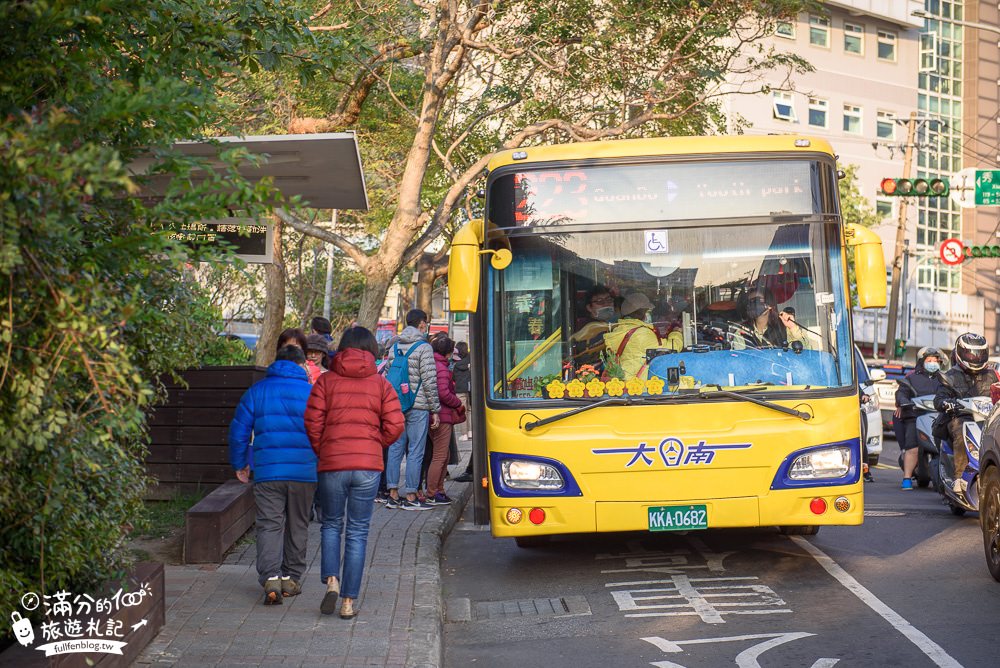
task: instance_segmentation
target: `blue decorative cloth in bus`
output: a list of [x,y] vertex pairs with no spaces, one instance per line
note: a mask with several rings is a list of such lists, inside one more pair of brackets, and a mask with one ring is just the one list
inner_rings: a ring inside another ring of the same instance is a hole
[[834,357],[828,352],[805,350],[798,353],[776,348],[767,349],[719,350],[700,353],[684,352],[657,356],[650,362],[648,375],[668,382],[665,393],[672,391],[671,385],[679,375],[693,378],[696,386],[718,385],[725,387],[766,384],[822,387],[839,386],[843,384],[838,378],[837,369]]

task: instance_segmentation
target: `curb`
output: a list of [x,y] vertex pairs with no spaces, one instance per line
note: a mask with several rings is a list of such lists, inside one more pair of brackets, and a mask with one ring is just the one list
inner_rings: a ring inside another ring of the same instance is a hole
[[407,643],[406,668],[439,668],[443,663],[443,630],[444,622],[441,583],[440,560],[443,543],[461,516],[472,493],[472,483],[458,483],[463,487],[459,493],[453,495],[453,501],[439,521],[428,521],[419,532],[416,559],[416,574],[411,627]]

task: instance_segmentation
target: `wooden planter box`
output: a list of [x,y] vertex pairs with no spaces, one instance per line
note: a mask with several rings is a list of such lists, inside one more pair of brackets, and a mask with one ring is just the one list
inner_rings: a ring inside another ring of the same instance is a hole
[[[34,641],[28,649],[16,644],[0,654],[0,667],[7,668],[82,668],[92,666],[104,668],[124,668],[131,665],[161,630],[165,622],[165,594],[164,565],[158,562],[139,562],[123,582],[111,582],[96,592],[73,591],[67,599],[72,602],[86,594],[95,600],[112,598],[119,589],[128,593],[138,592],[147,583],[149,594],[142,597],[138,604],[129,606],[119,605],[112,612],[97,613],[94,604],[89,614],[75,614],[52,618],[58,621],[61,636],[55,639],[43,637],[40,620],[33,620]],[[98,641],[102,639],[126,643],[118,654],[96,652],[66,653],[48,657],[36,648],[54,642],[58,644],[73,641],[62,634],[67,620],[80,620],[84,631],[79,638]],[[101,629],[106,631],[108,624],[121,630],[121,636],[103,636],[85,632],[90,619],[98,621]],[[73,605],[74,614],[81,609]]]

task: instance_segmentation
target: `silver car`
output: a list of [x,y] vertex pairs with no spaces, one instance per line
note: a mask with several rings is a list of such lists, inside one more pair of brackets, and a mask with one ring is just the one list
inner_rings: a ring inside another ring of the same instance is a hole
[[871,467],[877,466],[883,447],[883,422],[880,410],[880,397],[876,390],[879,383],[885,379],[885,372],[881,369],[870,369],[865,363],[860,351],[855,348],[855,360],[858,370],[859,395],[862,425],[862,434],[864,441],[864,448],[867,455],[866,463]]

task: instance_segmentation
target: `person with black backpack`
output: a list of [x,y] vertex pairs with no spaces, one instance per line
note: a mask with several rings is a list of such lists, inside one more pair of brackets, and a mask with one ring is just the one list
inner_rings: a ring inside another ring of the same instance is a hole
[[[424,450],[429,429],[437,426],[440,407],[437,383],[437,372],[433,349],[425,338],[429,327],[427,314],[423,310],[415,309],[408,312],[406,318],[407,327],[401,332],[397,341],[389,350],[389,364],[386,377],[397,393],[406,423],[404,433],[389,447],[386,481],[389,493],[385,506],[390,509],[423,510],[433,508],[417,498],[416,492],[419,487]],[[399,481],[404,453],[406,458],[404,498],[399,495]]]

